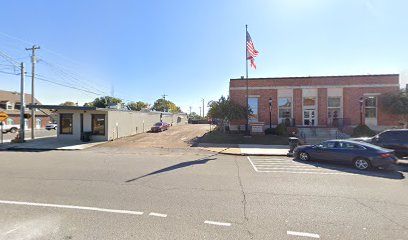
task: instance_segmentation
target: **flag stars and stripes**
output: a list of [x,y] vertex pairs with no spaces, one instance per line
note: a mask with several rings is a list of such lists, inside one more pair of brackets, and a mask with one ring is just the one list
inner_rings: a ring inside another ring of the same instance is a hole
[[248,31],[247,31],[246,35],[247,55],[247,60],[250,60],[251,66],[252,67],[256,69],[255,59],[259,54],[259,53],[255,48],[251,37]]

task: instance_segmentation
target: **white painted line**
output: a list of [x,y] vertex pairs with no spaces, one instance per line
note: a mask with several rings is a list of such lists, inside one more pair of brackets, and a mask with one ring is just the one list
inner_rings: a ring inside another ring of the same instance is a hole
[[300,236],[314,238],[318,238],[319,240],[320,236],[318,234],[310,233],[302,232],[288,231],[287,232],[288,235]]
[[258,170],[291,170],[298,171],[296,170],[313,171],[328,171],[328,170],[320,168],[314,168],[294,167],[285,167],[267,166],[257,166]]
[[258,167],[279,167],[296,168],[307,168],[314,169],[319,168],[321,167],[315,166],[306,166],[291,164],[254,164]]
[[298,171],[287,171],[281,170],[265,171],[261,170],[256,172],[273,173],[294,173],[299,174],[297,173],[306,174],[317,174],[334,175],[353,175],[349,173],[337,172],[316,172]]
[[12,229],[6,232],[5,235],[9,234],[17,230],[19,228],[15,228],[13,229]]
[[31,206],[46,207],[58,208],[71,209],[83,210],[94,211],[104,212],[115,213],[126,214],[137,215],[141,215],[144,213],[143,212],[124,210],[108,209],[104,208],[88,207],[83,206],[65,205],[54,204],[40,203],[26,202],[12,201],[0,200],[0,204],[21,205]]
[[231,223],[220,222],[210,221],[207,220],[203,222],[206,224],[209,224],[223,226],[231,226]]
[[163,218],[167,217],[167,214],[165,214],[150,212],[152,213],[149,213],[150,216],[163,217]]
[[258,172],[258,170],[255,166],[251,160],[249,156],[247,156],[247,158],[253,167],[256,172]]

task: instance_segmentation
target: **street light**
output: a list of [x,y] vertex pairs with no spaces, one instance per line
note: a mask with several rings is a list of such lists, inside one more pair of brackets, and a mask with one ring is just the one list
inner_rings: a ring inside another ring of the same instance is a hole
[[272,128],[271,122],[272,110],[272,99],[270,96],[269,101],[269,128]]
[[363,109],[364,97],[360,97],[359,101],[360,103],[360,125],[363,125]]

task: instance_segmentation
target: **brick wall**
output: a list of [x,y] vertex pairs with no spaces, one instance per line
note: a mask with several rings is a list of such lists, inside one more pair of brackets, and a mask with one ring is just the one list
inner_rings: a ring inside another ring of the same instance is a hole
[[[370,93],[382,94],[399,90],[399,75],[395,74],[390,75],[372,75],[321,77],[264,78],[260,79],[249,79],[249,87],[262,88],[260,89],[249,89],[249,95],[259,95],[258,106],[259,121],[269,125],[269,99],[271,96],[273,100],[272,121],[273,126],[278,124],[278,104],[277,89],[273,88],[286,86],[293,89],[293,116],[298,126],[303,125],[302,92],[302,88],[307,87],[315,87],[319,90],[317,94],[318,100],[318,122],[319,126],[327,126],[327,86],[343,88],[343,118],[349,119],[349,124],[357,126],[360,122],[360,106],[359,101],[360,97]],[[246,80],[238,79],[231,79],[230,84],[230,96],[232,100],[245,107],[246,104]],[[396,117],[383,110],[388,106],[383,106],[380,95],[377,98],[377,117],[378,125],[385,126],[396,126],[398,122]],[[234,122],[232,124],[245,124],[245,120]],[[376,83],[384,86],[375,87]],[[233,89],[237,87],[241,89]],[[354,87],[349,85],[355,85]]]
[[321,126],[326,126],[327,124],[328,109],[327,106],[327,88],[318,88],[318,125]]

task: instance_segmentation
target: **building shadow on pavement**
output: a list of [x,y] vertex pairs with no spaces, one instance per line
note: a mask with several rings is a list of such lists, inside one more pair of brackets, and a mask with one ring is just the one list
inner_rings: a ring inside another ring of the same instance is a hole
[[334,163],[327,161],[302,161],[298,159],[293,159],[293,161],[303,164],[311,165],[319,168],[323,168],[352,174],[361,175],[375,177],[385,178],[390,179],[401,180],[405,178],[404,174],[400,172],[408,172],[408,165],[396,165],[392,166],[387,169],[382,169],[374,168],[367,170],[362,170],[354,169],[351,165],[344,163],[345,164],[338,163]]
[[[210,156],[202,159],[201,159],[184,162],[179,163],[162,169],[146,174],[142,176],[124,181],[127,183],[139,180],[148,176],[150,176],[158,174],[175,170],[182,168],[183,168],[196,165],[205,164],[210,161],[218,159],[216,158],[209,158]],[[212,155],[213,156],[218,154],[216,154]]]

